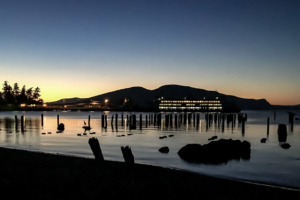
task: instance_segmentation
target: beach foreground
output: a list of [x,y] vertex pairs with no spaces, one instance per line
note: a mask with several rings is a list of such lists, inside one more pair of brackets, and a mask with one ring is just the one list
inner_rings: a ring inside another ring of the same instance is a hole
[[133,166],[129,166],[125,163],[109,161],[101,162],[96,160],[62,155],[57,155],[20,150],[0,148],[0,181],[1,195],[10,196],[12,199],[29,197],[32,199],[99,199],[103,198],[146,199],[159,199],[163,198],[172,199],[179,199],[179,198],[192,199],[296,199],[300,198],[300,192],[296,191],[241,182],[210,177],[193,173],[151,166],[136,164]]

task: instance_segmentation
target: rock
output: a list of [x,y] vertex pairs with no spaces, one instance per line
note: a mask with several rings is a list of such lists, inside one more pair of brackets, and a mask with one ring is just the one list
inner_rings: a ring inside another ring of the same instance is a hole
[[81,134],[77,134],[77,136],[81,136]]
[[83,135],[87,135],[87,133],[83,133]]
[[241,142],[240,140],[224,139],[219,139],[221,140],[211,142],[202,146],[199,144],[189,144],[183,147],[178,151],[178,155],[183,159],[189,161],[204,163],[215,164],[227,163],[230,159],[235,159],[239,160],[240,158],[245,159],[250,159],[251,149],[250,150],[251,144],[246,141]]
[[214,140],[218,138],[217,136],[214,136],[208,139],[210,142],[210,140]]
[[51,134],[51,132],[48,132],[48,134]]
[[92,128],[89,126],[83,126],[82,128],[86,130],[90,130]]
[[[299,120],[299,118],[295,118],[295,120]],[[0,130],[1,130],[1,129],[0,128]]]
[[169,151],[169,149],[166,145],[165,147],[161,147],[158,151],[162,153],[168,153]]
[[166,136],[163,136],[159,137],[159,139],[163,139],[168,137]]
[[124,137],[126,135],[123,134],[120,136]]
[[57,130],[63,131],[65,128],[63,123],[60,123],[57,128]]
[[169,135],[169,137],[174,137],[174,135]]
[[134,135],[132,134],[126,134],[129,136]]
[[290,144],[286,143],[285,143],[280,146],[284,149],[288,149],[292,146]]
[[266,138],[262,138],[261,141],[261,143],[265,143],[267,139]]
[[41,134],[45,134],[47,133],[43,133]]

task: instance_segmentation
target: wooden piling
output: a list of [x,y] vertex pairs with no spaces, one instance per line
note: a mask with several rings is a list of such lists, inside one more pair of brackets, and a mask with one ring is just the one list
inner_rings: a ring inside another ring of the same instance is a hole
[[113,114],[111,120],[111,124],[113,127],[114,116]]
[[[146,114],[146,129],[148,125],[148,116]],[[150,120],[150,115],[149,118]]]
[[142,114],[140,114],[140,130],[142,130]]
[[90,127],[90,114],[88,117],[88,127]]
[[115,125],[117,129],[118,123],[118,114],[116,112]]
[[107,120],[107,115],[105,115],[105,130],[107,127],[107,123],[108,125]]
[[24,116],[21,116],[21,131],[24,132]]
[[123,114],[122,112],[121,119],[121,126],[125,125],[124,124],[124,121]]
[[224,123],[225,119],[225,117],[226,116],[222,115],[222,132],[224,132],[224,131],[225,126],[224,128],[225,121]]
[[41,114],[41,126],[43,126],[43,114]]
[[57,115],[57,128],[59,125],[59,115]]
[[245,118],[243,116],[242,121],[242,134],[246,133],[245,132]]
[[15,128],[17,131],[18,127],[18,122],[17,115],[15,115]]
[[104,127],[104,115],[102,113],[101,120],[101,125],[103,129]]

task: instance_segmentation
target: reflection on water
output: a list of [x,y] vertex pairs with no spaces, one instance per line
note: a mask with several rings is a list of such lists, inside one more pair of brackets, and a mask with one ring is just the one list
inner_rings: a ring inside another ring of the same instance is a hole
[[[300,167],[300,130],[299,121],[295,121],[293,131],[291,131],[287,112],[276,111],[276,120],[273,119],[274,111],[244,111],[248,117],[245,123],[245,132],[242,134],[242,124],[235,120],[225,120],[224,128],[220,116],[214,115],[207,117],[201,112],[198,122],[197,116],[180,113],[175,113],[166,120],[166,113],[162,113],[161,120],[161,126],[157,126],[158,122],[154,122],[154,113],[123,113],[123,126],[121,120],[122,113],[118,113],[118,121],[116,125],[116,112],[4,112],[0,112],[0,145],[6,147],[17,148],[54,153],[59,153],[94,158],[87,141],[91,137],[98,137],[105,160],[124,161],[120,148],[122,146],[130,146],[137,163],[142,163],[177,168],[220,177],[243,179],[296,187],[300,188],[300,176],[298,172]],[[187,144],[207,144],[212,136],[216,136],[220,139],[246,140],[251,143],[251,159],[247,161],[243,160],[232,160],[225,164],[219,165],[190,163],[183,160],[177,155],[178,150]],[[277,130],[279,122],[287,125],[287,135],[283,138],[279,137]],[[129,119],[132,114],[136,114],[136,130],[130,130]],[[65,124],[65,130],[61,133],[57,133],[57,117],[59,113],[59,122]],[[167,154],[162,154],[157,150],[164,146],[168,146],[171,151]],[[89,114],[91,118],[90,122],[91,130],[83,130],[84,122],[88,123]],[[102,115],[107,115],[107,128],[102,128]],[[280,146],[282,142],[291,144],[290,149],[284,149]],[[24,132],[21,131],[21,118],[24,114]],[[267,134],[267,120],[270,116],[269,134]],[[140,114],[142,114],[142,127],[140,130]],[[162,139],[158,137],[174,135],[175,136]],[[263,138],[267,138],[266,143],[259,142]],[[41,113],[44,115],[42,127]],[[296,113],[296,117],[299,117],[300,113]],[[112,124],[112,116],[114,116],[114,120]],[[17,114],[17,121],[14,119]]]

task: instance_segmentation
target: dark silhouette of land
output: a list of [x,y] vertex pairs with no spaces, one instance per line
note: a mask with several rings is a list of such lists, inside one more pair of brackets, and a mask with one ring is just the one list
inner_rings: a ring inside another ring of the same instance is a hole
[[300,195],[299,191],[286,190],[273,187],[269,187],[230,180],[221,179],[187,172],[139,164],[129,165],[123,162],[101,161],[93,159],[89,159],[41,153],[10,149],[0,148],[0,180],[1,196],[13,199],[63,199],[160,199],[164,198],[169,199],[253,199],[299,199]]
[[74,98],[64,99],[57,101],[48,103],[49,105],[62,104],[72,104],[95,101],[99,101],[104,102],[107,98],[111,107],[115,107],[126,106],[124,103],[124,98],[128,99],[131,104],[129,106],[142,109],[153,108],[158,108],[158,105],[154,102],[159,98],[174,100],[183,99],[185,98],[199,100],[204,99],[216,99],[217,96],[225,102],[225,107],[233,105],[240,109],[257,109],[255,110],[264,109],[270,109],[273,107],[264,99],[247,99],[236,97],[231,95],[227,95],[213,91],[209,91],[202,89],[194,88],[186,86],[174,85],[166,85],[158,88],[154,90],[149,90],[142,87],[133,87],[119,90],[95,96],[88,98]]

